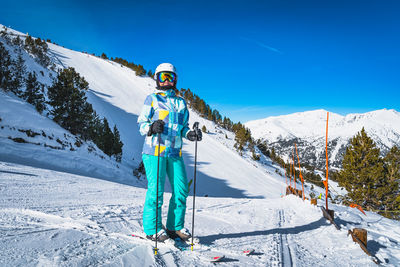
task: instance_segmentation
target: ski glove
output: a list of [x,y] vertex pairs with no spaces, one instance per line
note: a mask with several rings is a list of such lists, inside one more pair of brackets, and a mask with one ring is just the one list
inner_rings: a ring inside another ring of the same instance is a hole
[[187,134],[187,138],[191,141],[195,141],[197,136],[197,141],[201,141],[202,139],[202,133],[200,129],[197,129],[197,134],[195,130],[189,131]]
[[150,136],[154,134],[158,134],[163,132],[164,128],[165,122],[161,120],[158,120],[152,123],[148,132],[147,135]]

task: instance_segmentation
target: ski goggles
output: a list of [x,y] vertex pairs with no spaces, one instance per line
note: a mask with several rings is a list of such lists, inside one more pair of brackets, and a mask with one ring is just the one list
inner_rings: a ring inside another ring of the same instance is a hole
[[176,74],[172,72],[160,72],[157,74],[157,78],[159,82],[164,83],[165,81],[174,82],[176,81]]

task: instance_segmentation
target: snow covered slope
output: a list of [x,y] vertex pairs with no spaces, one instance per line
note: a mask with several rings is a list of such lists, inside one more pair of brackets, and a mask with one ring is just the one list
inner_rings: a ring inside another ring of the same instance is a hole
[[121,182],[124,180],[133,184],[136,182],[131,179],[124,179],[127,173],[132,172],[129,167],[119,164],[112,160],[100,150],[91,142],[81,144],[78,138],[62,128],[54,122],[38,113],[34,107],[12,94],[6,94],[0,89],[0,161],[14,162],[49,169],[65,171],[76,174],[84,174],[106,179],[113,179]]
[[[315,110],[282,116],[270,117],[264,119],[247,122],[245,125],[250,129],[254,138],[260,138],[267,141],[270,146],[275,148],[278,153],[286,156],[293,151],[295,141],[300,149],[303,160],[310,165],[315,164],[320,167],[323,166],[325,158],[325,138],[327,111],[323,110]],[[367,133],[377,144],[381,149],[382,153],[386,152],[394,145],[400,146],[400,113],[392,109],[391,110],[383,109],[361,114],[350,114],[343,116],[329,112],[328,147],[331,162],[335,167],[340,167],[343,154],[350,138],[351,138],[364,127]]]

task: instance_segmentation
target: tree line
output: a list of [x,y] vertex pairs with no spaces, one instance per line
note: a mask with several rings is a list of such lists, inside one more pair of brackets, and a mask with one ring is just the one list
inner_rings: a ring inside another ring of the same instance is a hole
[[212,108],[200,97],[194,93],[189,89],[180,88],[182,89],[176,92],[176,93],[183,97],[186,101],[189,107],[196,111],[200,116],[213,122],[217,125],[226,130],[231,131],[235,134],[235,147],[239,153],[242,153],[245,149],[249,149],[252,153],[253,159],[258,160],[259,156],[255,154],[255,150],[254,148],[255,142],[251,135],[251,131],[239,122],[235,123],[229,118],[225,116],[223,118],[218,110]]
[[142,64],[136,64],[132,62],[129,62],[125,59],[117,57],[114,58],[112,57],[109,59],[107,55],[104,53],[102,53],[100,57],[100,58],[113,61],[131,69],[135,72],[137,76],[146,76],[146,75],[153,78],[153,74],[151,70],[147,71],[145,69]]

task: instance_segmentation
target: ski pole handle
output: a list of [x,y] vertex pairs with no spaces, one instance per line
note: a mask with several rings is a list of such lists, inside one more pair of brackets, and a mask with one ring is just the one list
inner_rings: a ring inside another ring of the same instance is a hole
[[196,143],[198,138],[198,133],[197,135],[199,128],[199,122],[195,122],[193,125],[193,129],[196,135]]
[[199,126],[199,122],[195,122],[193,125],[193,129],[196,130],[200,128],[198,128]]

